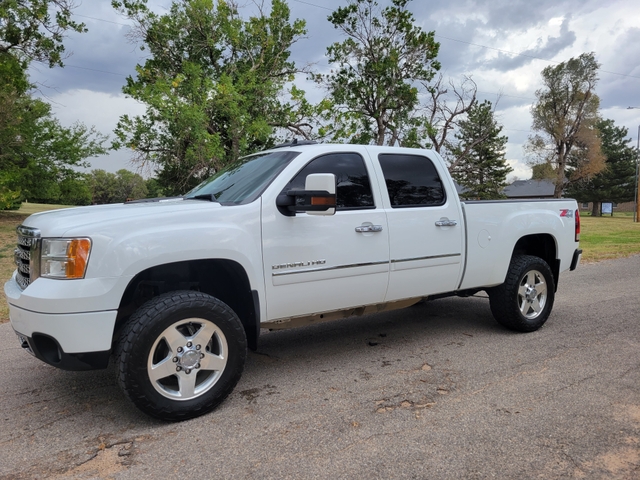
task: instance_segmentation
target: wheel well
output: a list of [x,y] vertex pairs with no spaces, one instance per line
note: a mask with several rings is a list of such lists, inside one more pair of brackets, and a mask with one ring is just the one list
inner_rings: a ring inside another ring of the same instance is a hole
[[519,239],[514,248],[513,255],[522,254],[537,256],[545,261],[549,266],[553,274],[555,286],[556,290],[558,285],[560,266],[560,261],[557,257],[557,247],[556,242],[553,236],[549,234],[536,234],[526,236]]
[[190,290],[199,291],[217,298],[225,303],[238,315],[245,329],[249,349],[256,350],[259,331],[259,309],[257,292],[252,291],[247,275],[241,265],[234,261],[222,259],[203,259],[164,264],[152,267],[139,273],[131,280],[124,293],[118,309],[113,342],[117,342],[121,330],[128,319],[138,308],[151,299],[166,292],[181,290]]

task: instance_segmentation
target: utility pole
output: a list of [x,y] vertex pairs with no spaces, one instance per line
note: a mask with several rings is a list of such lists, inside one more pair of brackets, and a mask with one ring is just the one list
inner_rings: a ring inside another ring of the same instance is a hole
[[634,222],[640,221],[640,211],[639,207],[640,193],[639,174],[640,152],[640,126],[639,124],[638,129],[637,145],[636,152],[636,167],[635,184],[636,188],[635,197],[635,203]]
[[[634,223],[640,221],[640,211],[639,207],[640,193],[639,174],[640,152],[640,124],[638,127],[637,141],[636,154],[636,161],[635,184],[634,212]],[[629,106],[627,109],[640,109],[640,107]]]

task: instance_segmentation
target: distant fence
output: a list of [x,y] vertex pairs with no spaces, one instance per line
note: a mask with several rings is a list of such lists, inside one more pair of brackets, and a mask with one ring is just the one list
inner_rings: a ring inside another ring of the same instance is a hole
[[[613,213],[620,212],[634,212],[635,205],[634,202],[627,202],[623,203],[617,204],[615,202],[613,205]],[[579,203],[580,211],[592,211],[593,205],[591,202],[586,203]]]

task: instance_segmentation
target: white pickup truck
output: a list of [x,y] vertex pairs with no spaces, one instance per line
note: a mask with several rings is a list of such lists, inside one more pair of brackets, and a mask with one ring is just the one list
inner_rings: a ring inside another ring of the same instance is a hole
[[526,332],[540,328],[550,315],[560,272],[578,266],[580,222],[575,200],[461,202],[442,158],[434,151],[388,147],[293,143],[243,158],[182,197],[67,209],[32,215],[18,229],[17,270],[5,286],[12,324],[24,349],[50,365],[69,370],[103,369],[113,357],[120,386],[136,406],[153,416],[171,421],[191,418],[212,410],[233,390],[241,375],[248,349],[256,349],[260,329],[279,329],[410,306],[424,299],[453,295],[468,296],[482,290],[488,292],[492,314],[505,327]]

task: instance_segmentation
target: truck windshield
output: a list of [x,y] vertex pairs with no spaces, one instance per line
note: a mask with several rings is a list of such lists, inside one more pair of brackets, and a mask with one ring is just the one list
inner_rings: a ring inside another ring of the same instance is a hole
[[197,197],[201,199],[207,196],[223,204],[243,204],[251,202],[261,195],[264,190],[271,182],[299,153],[291,151],[277,151],[262,154],[258,154],[245,157],[219,171],[214,175],[186,194],[184,198],[192,198]]

